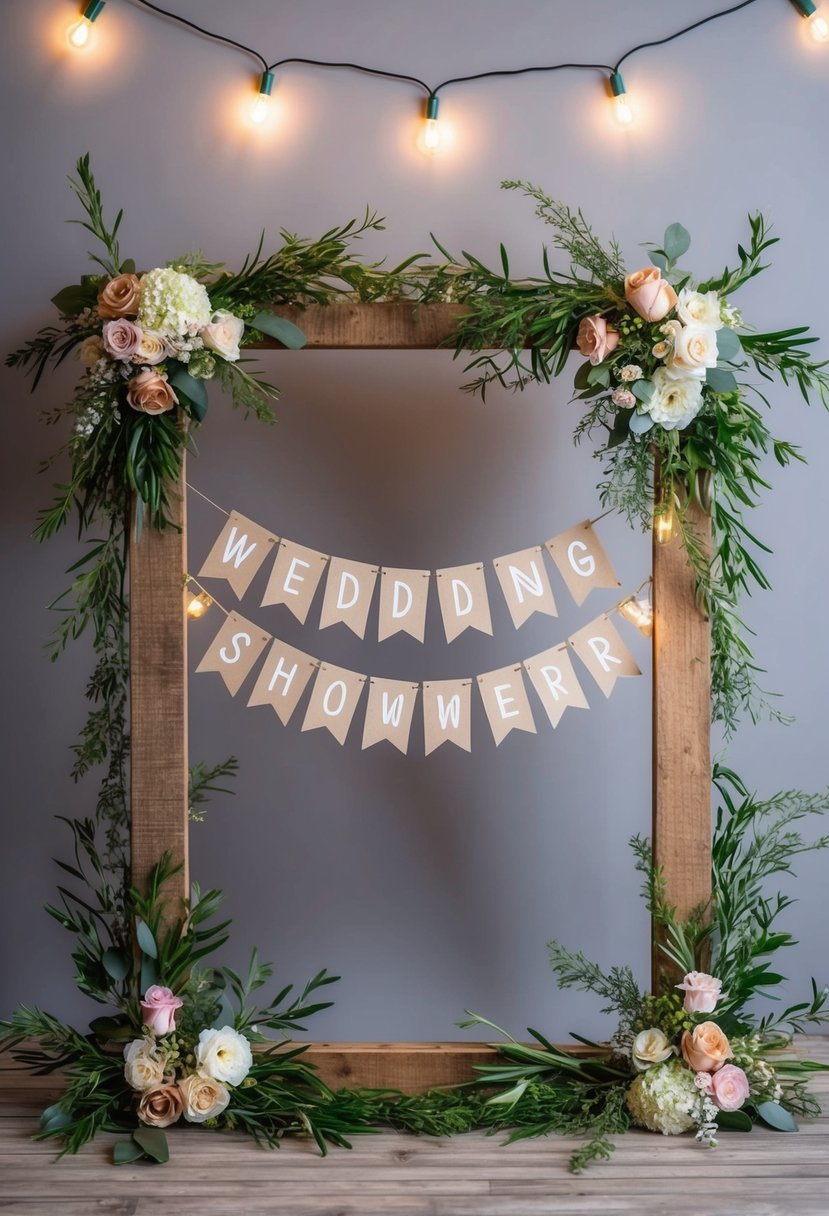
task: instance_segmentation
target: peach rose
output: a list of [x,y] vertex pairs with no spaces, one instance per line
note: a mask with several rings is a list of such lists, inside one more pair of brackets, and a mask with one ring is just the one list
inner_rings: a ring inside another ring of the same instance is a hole
[[684,1031],[681,1042],[681,1052],[687,1064],[696,1072],[717,1072],[733,1054],[727,1037],[714,1022],[707,1021],[699,1024],[690,1032]]
[[714,1102],[719,1109],[725,1111],[734,1111],[740,1109],[748,1098],[750,1092],[748,1079],[743,1069],[734,1065],[726,1064],[711,1076],[710,1094]]
[[135,316],[138,312],[140,296],[140,283],[138,277],[133,274],[121,274],[112,279],[98,291],[98,313],[103,318],[118,318]]
[[80,344],[77,351],[77,357],[84,366],[88,368],[93,367],[104,356],[105,352],[104,346],[101,338],[96,335],[92,335],[83,340]]
[[224,1111],[230,1100],[229,1092],[220,1082],[197,1074],[191,1074],[180,1081],[180,1090],[184,1100],[184,1118],[189,1122],[199,1123],[216,1117]]
[[138,1106],[138,1118],[147,1125],[161,1128],[165,1128],[178,1121],[184,1111],[184,1099],[177,1085],[169,1085],[165,1084],[149,1090],[143,1094]]
[[109,355],[118,360],[130,360],[136,352],[142,340],[142,330],[129,319],[121,318],[107,321],[103,324],[102,339],[104,348]]
[[614,351],[619,341],[619,333],[599,315],[582,318],[577,334],[576,343],[581,354],[589,359],[591,364],[596,365],[600,363],[610,354]]
[[135,411],[156,415],[169,411],[178,403],[178,399],[164,376],[148,367],[140,372],[129,381],[127,396],[128,403]]
[[140,1004],[142,1014],[143,1024],[153,1033],[158,1036],[163,1036],[172,1032],[175,1028],[175,1015],[178,1009],[182,1007],[183,1001],[174,995],[171,989],[158,985],[152,985],[147,990]]
[[677,295],[670,283],[664,280],[656,267],[646,267],[626,276],[624,286],[625,298],[635,311],[647,321],[653,323],[662,320],[677,303]]
[[683,1005],[685,1011],[690,1013],[701,1012],[708,1013],[713,1012],[722,997],[722,981],[706,973],[692,971],[685,975],[683,981],[675,987],[685,993]]

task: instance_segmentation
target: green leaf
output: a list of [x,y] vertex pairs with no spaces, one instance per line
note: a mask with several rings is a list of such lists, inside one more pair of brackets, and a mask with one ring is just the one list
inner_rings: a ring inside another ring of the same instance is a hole
[[159,977],[157,965],[154,959],[142,954],[140,973],[140,987],[142,993],[146,993],[148,988],[158,983]]
[[171,361],[168,365],[168,379],[170,384],[186,397],[190,407],[190,411],[198,422],[204,421],[208,407],[208,399],[206,387],[204,381],[197,379],[190,374],[183,365],[177,362]]
[[733,373],[725,369],[717,368],[708,368],[706,374],[706,384],[717,393],[730,393],[736,391],[737,387],[737,383]]
[[129,1164],[145,1157],[145,1153],[143,1149],[133,1138],[116,1141],[113,1147],[113,1165]]
[[136,274],[136,265],[134,260],[130,258],[123,260],[120,266],[120,273],[125,274]]
[[654,392],[654,385],[652,381],[645,379],[636,380],[632,385],[632,391],[635,397],[644,404],[648,404],[651,400]]
[[51,301],[63,316],[75,317],[86,307],[93,305],[97,299],[97,290],[93,285],[73,284],[63,289],[54,296]]
[[158,948],[154,937],[148,925],[139,918],[136,922],[136,936],[138,944],[142,952],[153,960],[158,958]]
[[606,364],[602,363],[589,368],[587,379],[588,385],[600,385],[604,387],[608,387],[610,382],[610,367]]
[[122,951],[115,948],[109,948],[103,953],[101,961],[108,974],[115,980],[120,982],[126,977],[129,971],[129,961]]
[[645,433],[652,429],[654,425],[653,419],[647,414],[640,414],[635,410],[631,412],[629,423],[629,430],[634,434],[640,435]]
[[579,367],[574,377],[574,387],[578,390],[583,390],[589,387],[590,383],[589,376],[592,369],[590,362],[584,362]]
[[97,1038],[108,1041],[126,1041],[134,1037],[133,1031],[127,1022],[113,1017],[101,1016],[92,1020],[89,1025],[90,1030]]
[[305,346],[307,340],[303,332],[295,325],[283,317],[279,317],[270,311],[264,310],[256,314],[251,321],[245,323],[249,326],[276,339],[285,347],[291,349],[300,349]]
[[735,362],[742,355],[742,345],[739,337],[735,331],[727,326],[724,326],[716,332],[718,355],[719,359],[728,362]]
[[759,1118],[770,1127],[781,1132],[794,1132],[798,1130],[798,1126],[792,1115],[779,1103],[771,1101],[766,1101],[757,1104],[756,1109]]
[[664,272],[668,270],[668,262],[664,252],[654,250],[650,252],[649,257],[652,264]]
[[53,1133],[69,1125],[72,1121],[71,1116],[57,1103],[46,1108],[42,1113],[40,1117],[39,1124],[40,1131],[46,1133]]
[[166,1163],[169,1159],[169,1148],[166,1135],[161,1129],[143,1126],[133,1131],[133,1139],[150,1159],[161,1164]]
[[734,1111],[719,1111],[717,1115],[716,1120],[718,1127],[725,1129],[743,1132],[750,1132],[753,1128],[753,1121],[747,1112],[743,1110],[738,1110]]
[[690,235],[680,223],[673,223],[666,229],[663,242],[664,250],[669,260],[673,262],[677,261],[689,248],[691,241]]

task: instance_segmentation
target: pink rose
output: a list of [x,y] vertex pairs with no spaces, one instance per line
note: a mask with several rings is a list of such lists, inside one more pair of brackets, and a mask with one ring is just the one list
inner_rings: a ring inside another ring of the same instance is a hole
[[125,318],[121,318],[104,322],[102,333],[103,345],[106,351],[113,357],[120,360],[129,360],[137,350],[142,340],[142,331],[136,324]]
[[576,344],[581,354],[589,359],[592,365],[596,365],[600,363],[610,354],[614,351],[618,344],[620,335],[602,316],[594,315],[582,319],[577,333]]
[[693,971],[685,975],[682,983],[676,985],[677,989],[684,991],[685,995],[683,1006],[685,1011],[689,1013],[703,1012],[708,1013],[713,1012],[722,997],[722,984],[720,980],[706,973]]
[[626,389],[618,388],[611,394],[611,399],[616,406],[624,408],[632,408],[636,403],[636,398],[632,392]]
[[662,320],[677,303],[677,295],[670,283],[664,280],[656,267],[646,267],[625,277],[625,297],[634,310],[647,321],[653,323]]
[[746,1074],[740,1067],[731,1064],[727,1064],[711,1075],[710,1095],[718,1108],[723,1111],[735,1111],[741,1108],[749,1096],[749,1083]]
[[142,1013],[143,1023],[150,1031],[159,1036],[167,1035],[175,1029],[175,1013],[183,1004],[182,1000],[174,995],[169,988],[153,984],[146,992],[140,1004]]
[[166,377],[151,368],[146,368],[129,380],[127,396],[128,403],[135,411],[156,415],[169,411],[178,403],[178,398],[168,383]]

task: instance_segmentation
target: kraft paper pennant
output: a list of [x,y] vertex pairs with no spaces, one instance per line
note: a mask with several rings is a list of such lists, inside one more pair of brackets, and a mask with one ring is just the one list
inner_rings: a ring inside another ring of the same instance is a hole
[[221,578],[226,579],[239,599],[243,597],[259,568],[278,542],[278,538],[259,525],[232,510],[222,530],[199,571],[199,577]]
[[497,746],[515,729],[537,734],[533,716],[522,678],[520,667],[511,666],[477,676],[478,685],[495,742]]
[[370,677],[368,699],[362,745],[363,750],[383,740],[388,740],[404,754],[407,752],[411,726],[419,685],[410,683]]
[[235,696],[251,669],[272,637],[257,626],[234,613],[230,613],[196,669],[197,672],[219,672],[231,696]]
[[537,611],[556,618],[558,613],[543,558],[543,551],[541,546],[496,558],[493,563],[514,624],[517,629]]
[[493,633],[483,567],[480,562],[470,565],[441,569],[436,572],[438,593],[447,642],[451,642],[469,627],[490,635]]
[[319,627],[323,629],[339,622],[346,624],[359,638],[364,639],[367,620],[379,568],[368,564],[332,557],[330,562]]
[[423,705],[425,744],[425,755],[429,754],[445,742],[451,742],[467,752],[471,751],[471,679],[423,683]]
[[615,628],[606,617],[600,617],[583,628],[568,639],[576,653],[596,681],[606,697],[611,695],[617,678],[625,676],[639,676],[641,673],[632,656]]
[[567,708],[578,708],[589,709],[589,705],[576,676],[568,651],[567,642],[526,659],[523,665],[554,729]]
[[298,620],[304,624],[318,585],[328,560],[326,555],[283,538],[267,586],[261,605],[286,604]]
[[401,631],[408,633],[422,643],[424,638],[430,575],[429,571],[388,568],[382,568],[380,574],[380,594],[378,640],[382,641]]
[[620,585],[606,552],[589,520],[552,538],[545,545],[563,578],[576,604],[581,605],[593,588],[616,588]]
[[275,638],[257,679],[248,703],[248,707],[268,705],[272,706],[283,725],[287,725],[304,691],[317,669],[319,661]]
[[323,728],[328,729],[341,745],[345,743],[348,731],[367,679],[364,675],[327,664],[321,664],[312,691],[311,697],[301,731]]

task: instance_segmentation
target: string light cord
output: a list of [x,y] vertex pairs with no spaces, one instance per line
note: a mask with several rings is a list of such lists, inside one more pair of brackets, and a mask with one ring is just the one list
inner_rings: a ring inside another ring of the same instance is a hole
[[618,73],[623,63],[633,55],[643,50],[667,44],[712,22],[731,15],[754,4],[757,0],[742,0],[742,2],[698,20],[690,25],[672,34],[657,40],[649,41],[638,45],[632,48],[619,59],[612,71]]
[[268,72],[268,64],[264,57],[255,49],[224,35],[209,30],[190,20],[163,8],[149,0],[133,0],[133,3],[138,4],[159,16],[185,27],[202,36],[234,48],[256,59],[261,65],[264,72]]

